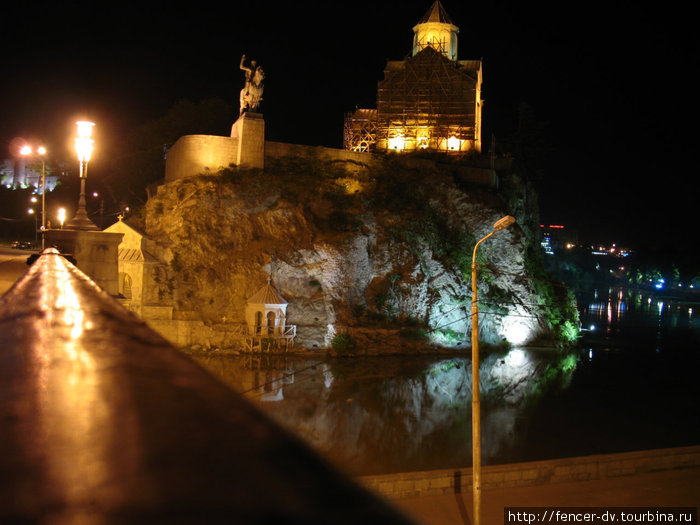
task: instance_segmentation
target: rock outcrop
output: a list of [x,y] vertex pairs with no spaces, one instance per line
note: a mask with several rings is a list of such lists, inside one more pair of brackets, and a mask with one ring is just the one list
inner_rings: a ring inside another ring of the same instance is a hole
[[[246,299],[270,277],[288,303],[287,323],[297,325],[297,344],[309,348],[334,348],[339,352],[389,352],[429,346],[453,347],[465,344],[471,327],[471,259],[474,242],[490,232],[494,221],[511,212],[497,191],[461,181],[458,171],[429,162],[415,167],[389,159],[379,168],[305,158],[288,158],[266,166],[265,171],[228,171],[215,176],[192,177],[161,185],[145,206],[144,228],[157,247],[155,255],[165,264],[170,297],[180,318],[199,319],[216,331],[226,332],[233,325],[242,323]],[[494,235],[479,248],[480,340],[491,344],[532,342],[552,329],[543,315],[544,305],[525,266],[531,237],[523,228],[536,221],[536,210],[521,204],[515,225]]]

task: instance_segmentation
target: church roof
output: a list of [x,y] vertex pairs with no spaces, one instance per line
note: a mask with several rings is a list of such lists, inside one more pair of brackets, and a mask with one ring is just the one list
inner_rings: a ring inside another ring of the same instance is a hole
[[118,260],[126,262],[159,262],[156,258],[145,250],[132,249],[124,248],[118,248]]
[[434,3],[426,13],[419,21],[418,24],[433,22],[455,25],[447,13],[439,0],[436,0]]
[[260,289],[246,301],[250,304],[289,304],[268,281],[268,283]]

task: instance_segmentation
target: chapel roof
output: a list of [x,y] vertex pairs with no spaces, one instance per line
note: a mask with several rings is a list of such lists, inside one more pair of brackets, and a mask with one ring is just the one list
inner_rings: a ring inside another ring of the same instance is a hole
[[123,248],[118,248],[118,258],[120,261],[131,262],[158,262],[157,258],[148,252],[144,250],[133,249]]
[[247,304],[289,304],[270,283],[269,279],[267,284],[261,288],[247,300]]

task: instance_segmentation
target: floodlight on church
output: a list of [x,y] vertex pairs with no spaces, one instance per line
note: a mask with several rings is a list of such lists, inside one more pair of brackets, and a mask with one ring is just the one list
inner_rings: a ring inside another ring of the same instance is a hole
[[404,150],[405,148],[405,138],[402,136],[395,136],[397,137],[393,137],[388,140],[389,149],[394,150]]
[[447,139],[447,149],[450,151],[459,151],[461,148],[461,140],[457,138],[453,135]]

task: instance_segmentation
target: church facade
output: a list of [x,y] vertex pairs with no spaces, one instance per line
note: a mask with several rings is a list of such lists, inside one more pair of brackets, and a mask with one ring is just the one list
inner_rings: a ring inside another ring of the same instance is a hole
[[460,154],[481,151],[482,96],[482,60],[457,60],[457,38],[459,30],[449,17],[439,0],[437,0],[413,29],[414,35],[412,55],[401,61],[389,61],[386,66],[383,79],[378,85],[376,110],[360,109],[346,116],[344,131],[344,148],[355,151],[402,152],[429,150]]

